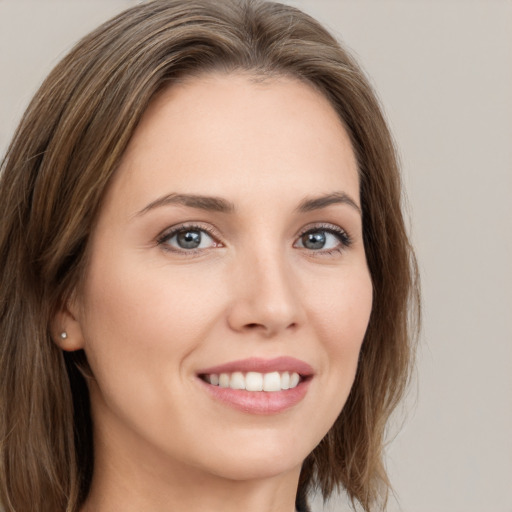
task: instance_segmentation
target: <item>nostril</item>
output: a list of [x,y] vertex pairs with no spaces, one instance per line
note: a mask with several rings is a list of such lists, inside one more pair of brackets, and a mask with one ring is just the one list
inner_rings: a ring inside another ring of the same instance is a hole
[[[244,329],[246,332],[249,331],[259,332],[263,333],[267,336],[272,336],[281,330],[280,328],[275,326],[262,324],[262,323],[253,322],[245,324]],[[295,330],[298,325],[295,321],[291,323],[284,328],[287,330]]]

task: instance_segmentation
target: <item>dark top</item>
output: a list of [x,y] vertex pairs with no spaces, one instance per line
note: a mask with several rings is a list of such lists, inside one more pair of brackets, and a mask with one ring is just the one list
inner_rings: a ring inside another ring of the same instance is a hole
[[296,508],[297,512],[310,512],[310,511],[306,498],[301,496],[297,496],[296,501]]

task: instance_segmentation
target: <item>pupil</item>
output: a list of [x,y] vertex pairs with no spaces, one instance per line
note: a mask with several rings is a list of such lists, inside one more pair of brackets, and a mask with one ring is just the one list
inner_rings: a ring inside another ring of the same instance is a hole
[[313,233],[308,233],[303,236],[302,239],[303,246],[309,249],[317,250],[323,248],[326,242],[326,237],[324,232],[315,232]]
[[188,249],[192,249],[196,248],[200,245],[201,241],[201,235],[199,231],[184,231],[177,234],[177,240],[178,244],[181,248]]

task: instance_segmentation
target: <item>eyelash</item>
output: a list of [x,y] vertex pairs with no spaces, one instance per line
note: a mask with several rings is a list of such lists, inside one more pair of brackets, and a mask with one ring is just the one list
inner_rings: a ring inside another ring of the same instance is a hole
[[308,226],[300,232],[297,238],[299,240],[306,235],[310,233],[321,232],[326,232],[336,237],[340,243],[340,245],[331,249],[309,250],[303,247],[311,256],[329,256],[341,253],[352,245],[353,241],[349,234],[343,229],[338,226],[332,224],[320,223],[312,226]]
[[222,242],[219,242],[220,236],[216,231],[209,226],[194,223],[192,224],[184,224],[173,227],[169,230],[164,231],[156,240],[158,246],[169,252],[181,254],[187,256],[194,256],[206,249],[188,249],[190,250],[172,248],[167,242],[181,232],[188,231],[198,231],[207,233],[216,243],[218,248],[223,246]]
[[[173,227],[169,230],[164,231],[156,240],[158,246],[162,247],[164,250],[186,256],[193,256],[203,252],[205,248],[197,249],[180,249],[172,248],[167,242],[181,232],[187,231],[198,231],[207,233],[215,242],[217,247],[225,246],[219,241],[220,237],[217,231],[206,225],[202,225],[195,223],[191,224],[184,224]],[[343,229],[333,224],[318,224],[305,227],[297,236],[297,240],[294,245],[306,235],[311,233],[320,232],[326,232],[336,237],[341,245],[327,250],[320,249],[316,250],[303,247],[296,248],[303,249],[311,255],[316,256],[328,256],[341,253],[352,245],[352,239],[348,233]]]

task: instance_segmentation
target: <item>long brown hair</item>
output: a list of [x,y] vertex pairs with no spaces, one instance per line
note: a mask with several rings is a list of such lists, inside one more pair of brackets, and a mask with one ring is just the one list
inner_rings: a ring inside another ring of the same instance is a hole
[[348,131],[359,164],[364,242],[374,289],[373,309],[360,357],[356,378],[347,403],[331,430],[304,462],[297,497],[300,503],[313,488],[319,487],[326,499],[339,486],[367,512],[385,499],[389,484],[382,461],[385,424],[403,393],[410,374],[413,333],[419,305],[415,260],[405,231],[401,208],[401,187],[394,144],[370,84],[354,60],[319,23],[293,7],[256,0],[155,0],[125,11],[84,38],[52,71],[27,109],[2,164],[0,182],[0,500],[7,511],[77,511],[87,495],[93,469],[92,434],[87,387],[79,368],[86,362],[83,352],[69,354],[61,351],[51,339],[49,327],[53,314],[70,296],[84,274],[89,239],[105,190],[146,107],[158,91],[183,77],[215,70],[243,70],[259,75],[289,75],[308,82],[330,100]]

